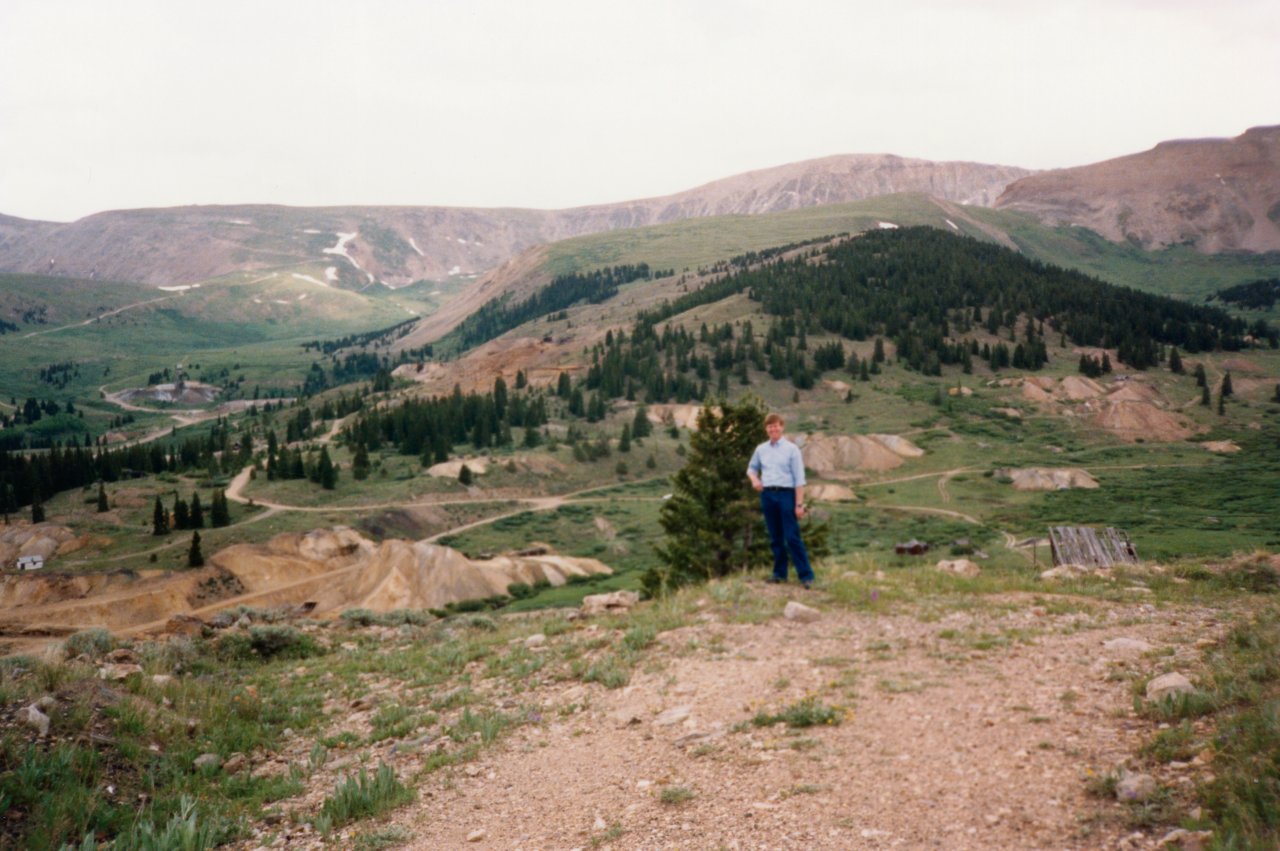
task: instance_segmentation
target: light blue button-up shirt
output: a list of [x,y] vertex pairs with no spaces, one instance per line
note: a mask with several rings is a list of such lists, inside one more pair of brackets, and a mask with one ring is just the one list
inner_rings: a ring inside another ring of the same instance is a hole
[[764,487],[785,487],[789,488],[802,487],[806,484],[804,465],[800,449],[795,444],[781,437],[778,442],[766,441],[755,449],[747,470],[755,473]]

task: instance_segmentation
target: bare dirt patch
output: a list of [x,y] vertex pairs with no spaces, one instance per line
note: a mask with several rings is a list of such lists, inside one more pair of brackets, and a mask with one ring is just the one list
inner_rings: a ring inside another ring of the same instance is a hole
[[[732,848],[815,849],[944,847],[950,849],[1111,847],[1131,831],[1116,817],[1118,804],[1089,797],[1088,781],[1128,759],[1151,725],[1133,715],[1130,679],[1160,664],[1187,667],[1199,658],[1187,635],[1215,637],[1222,629],[1209,612],[1117,604],[1059,616],[1031,604],[1010,612],[955,612],[935,621],[842,611],[808,595],[804,601],[822,610],[818,621],[805,625],[777,617],[756,625],[724,622],[722,612],[660,636],[660,647],[625,688],[553,683],[517,698],[537,718],[474,763],[429,776],[417,801],[393,817],[413,834],[411,849],[476,848]],[[758,715],[780,713],[807,700],[836,712],[832,722],[808,727],[751,723]],[[1103,643],[1119,636],[1140,639],[1162,648],[1161,661],[1109,654]],[[787,594],[761,591],[780,609]],[[1156,837],[1143,837],[1135,847],[1154,847]],[[412,772],[417,757],[400,767]]]

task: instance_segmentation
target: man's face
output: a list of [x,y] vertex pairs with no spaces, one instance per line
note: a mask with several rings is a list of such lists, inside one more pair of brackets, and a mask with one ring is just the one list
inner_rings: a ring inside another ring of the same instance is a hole
[[780,422],[775,421],[766,424],[765,428],[770,441],[775,442],[780,439],[784,431],[784,425]]

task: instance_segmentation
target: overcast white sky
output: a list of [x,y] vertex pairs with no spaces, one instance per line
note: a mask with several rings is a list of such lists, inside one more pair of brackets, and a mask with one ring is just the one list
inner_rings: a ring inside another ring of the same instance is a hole
[[1171,138],[1236,136],[1251,126],[1280,123],[1280,4],[1274,0],[706,0],[458,0],[216,0],[0,0],[0,214],[63,221],[108,209],[200,203],[403,204],[557,208],[667,194],[744,171],[838,153],[879,153],[1046,168],[1080,165],[1139,151]]

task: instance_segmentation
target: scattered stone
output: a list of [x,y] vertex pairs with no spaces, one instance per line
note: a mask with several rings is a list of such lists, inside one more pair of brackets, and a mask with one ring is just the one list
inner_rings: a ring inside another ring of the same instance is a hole
[[709,738],[710,734],[704,731],[695,731],[686,734],[675,740],[674,744],[678,747],[683,747],[703,741]]
[[229,628],[235,624],[236,619],[233,613],[224,611],[216,614],[210,618],[208,625],[213,628],[220,630]]
[[942,560],[937,563],[936,570],[965,578],[974,578],[981,574],[981,568],[973,562],[967,559],[958,559],[954,560]]
[[1103,645],[1104,649],[1110,653],[1128,655],[1139,655],[1149,652],[1155,648],[1144,640],[1125,637],[1119,637],[1106,641]]
[[692,712],[692,706],[688,705],[682,705],[674,707],[663,712],[654,720],[653,725],[660,727],[671,726],[681,722],[688,718]]
[[222,764],[222,760],[217,754],[211,753],[205,753],[195,759],[193,765],[196,770],[210,770],[219,768]]
[[23,720],[26,724],[36,729],[39,736],[44,737],[48,735],[51,721],[49,717],[42,711],[40,707],[33,703],[25,708]]
[[1047,581],[1074,579],[1088,575],[1091,571],[1086,566],[1071,564],[1064,564],[1042,572],[1039,576],[1040,580]]
[[1195,687],[1186,677],[1179,673],[1174,672],[1155,678],[1148,683],[1146,689],[1146,698],[1151,701],[1159,701],[1167,696],[1191,693],[1195,691]]
[[132,649],[126,648],[118,648],[111,651],[104,657],[104,661],[108,663],[121,664],[137,664],[139,661],[139,657]]
[[1157,847],[1165,847],[1176,844],[1180,851],[1203,851],[1212,837],[1212,831],[1190,831],[1180,828],[1171,831],[1159,840]]
[[242,629],[247,629],[252,625],[252,621],[247,614],[245,614],[240,616],[235,622],[235,626]]
[[131,675],[136,674],[141,674],[142,670],[141,666],[137,664],[121,664],[109,663],[98,669],[98,677],[103,680],[116,681],[125,679]]
[[467,836],[467,842],[478,842],[484,839],[486,835],[486,831],[483,829],[477,829],[470,832]]
[[819,619],[822,615],[818,610],[795,601],[789,601],[784,608],[784,618],[801,623],[810,623]]
[[592,615],[627,611],[639,602],[639,593],[632,591],[616,591],[607,594],[589,595],[583,598],[581,609],[583,615]]
[[1157,791],[1157,785],[1155,780],[1152,776],[1145,774],[1125,774],[1117,783],[1115,792],[1117,800],[1123,802],[1141,803],[1150,799]]
[[593,830],[599,832],[603,831],[607,829],[607,824],[601,816],[597,815],[593,823]]
[[529,649],[542,647],[546,644],[547,640],[546,636],[540,632],[527,637],[523,642],[525,647]]
[[191,615],[179,613],[172,616],[167,620],[164,629],[167,633],[192,636],[201,635],[206,628],[206,624],[199,618]]
[[174,680],[173,676],[165,674],[156,674],[151,677],[153,683],[158,686],[162,687],[169,684]]
[[248,758],[242,753],[233,753],[223,765],[224,771],[229,774],[236,774],[245,769],[248,764]]

